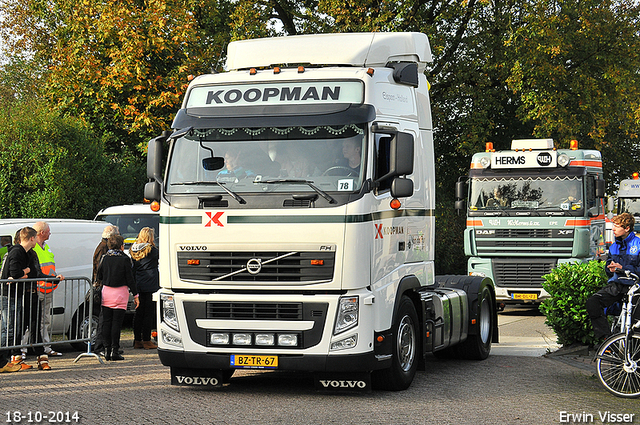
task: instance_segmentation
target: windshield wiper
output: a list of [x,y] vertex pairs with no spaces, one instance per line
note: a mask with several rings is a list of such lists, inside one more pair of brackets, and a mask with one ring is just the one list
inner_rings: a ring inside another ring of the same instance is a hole
[[328,194],[316,186],[315,186],[313,181],[306,180],[302,179],[281,179],[259,180],[255,179],[253,183],[256,184],[305,184],[307,185],[330,203],[333,204],[337,201]]
[[242,204],[246,204],[246,200],[244,200],[241,196],[234,192],[230,189],[226,187],[226,184],[216,181],[190,181],[186,182],[181,182],[171,183],[171,185],[217,185],[222,188],[222,189],[239,203]]

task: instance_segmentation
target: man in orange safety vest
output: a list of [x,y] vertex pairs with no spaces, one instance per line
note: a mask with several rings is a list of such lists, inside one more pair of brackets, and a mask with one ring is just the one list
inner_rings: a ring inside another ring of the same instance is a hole
[[53,292],[56,288],[59,281],[65,278],[61,275],[56,276],[54,255],[46,243],[51,234],[50,226],[45,222],[41,221],[36,223],[33,227],[37,231],[36,240],[36,244],[33,250],[37,254],[42,272],[52,277],[56,277],[58,281],[37,281],[38,297],[41,307],[41,316],[40,330],[43,343],[48,344],[43,347],[46,355],[53,356],[59,356],[63,354],[52,350],[50,343],[51,311],[53,296]]

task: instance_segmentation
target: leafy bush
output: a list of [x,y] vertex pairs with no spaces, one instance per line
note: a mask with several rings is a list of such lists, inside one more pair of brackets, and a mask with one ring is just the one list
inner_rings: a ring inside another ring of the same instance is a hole
[[603,262],[595,260],[586,263],[560,264],[548,274],[543,276],[544,281],[543,286],[551,297],[542,302],[540,309],[546,316],[545,323],[554,330],[558,338],[558,343],[566,346],[576,343],[591,345],[595,343],[591,322],[586,310],[586,302],[589,297],[603,287],[607,281]]
[[0,135],[0,218],[83,218],[92,219],[101,208],[122,203],[142,200],[145,177],[143,161],[130,154],[106,155],[102,141],[98,139],[83,120],[62,115],[44,103],[18,101],[5,104],[0,107],[0,122],[4,123],[3,131]]

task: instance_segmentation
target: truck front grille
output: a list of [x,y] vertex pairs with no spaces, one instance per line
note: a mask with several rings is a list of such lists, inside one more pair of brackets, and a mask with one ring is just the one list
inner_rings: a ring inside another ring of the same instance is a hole
[[178,252],[178,270],[180,278],[186,280],[214,281],[227,282],[233,281],[254,282],[300,282],[329,281],[333,278],[335,258],[335,252],[330,251],[322,252],[232,252],[191,251],[189,252]]
[[556,261],[552,260],[527,258],[521,258],[513,260],[503,260],[495,259],[492,261],[493,271],[496,286],[505,287],[511,287],[515,286],[524,287],[541,287],[543,281],[542,276],[549,273],[556,265]]
[[302,320],[302,303],[261,303],[239,302],[207,302],[207,319],[254,320]]

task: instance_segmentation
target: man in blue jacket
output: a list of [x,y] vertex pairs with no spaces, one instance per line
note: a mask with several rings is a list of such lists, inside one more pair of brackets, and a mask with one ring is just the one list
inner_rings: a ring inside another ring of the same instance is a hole
[[625,278],[625,270],[638,275],[640,268],[640,238],[633,232],[635,221],[633,216],[628,213],[622,213],[612,219],[615,243],[610,246],[609,257],[605,265],[605,272],[609,277],[608,284],[588,299],[586,303],[586,309],[592,322],[594,333],[596,339],[605,338],[611,335],[611,328],[603,310],[617,302],[622,301],[633,281]]

